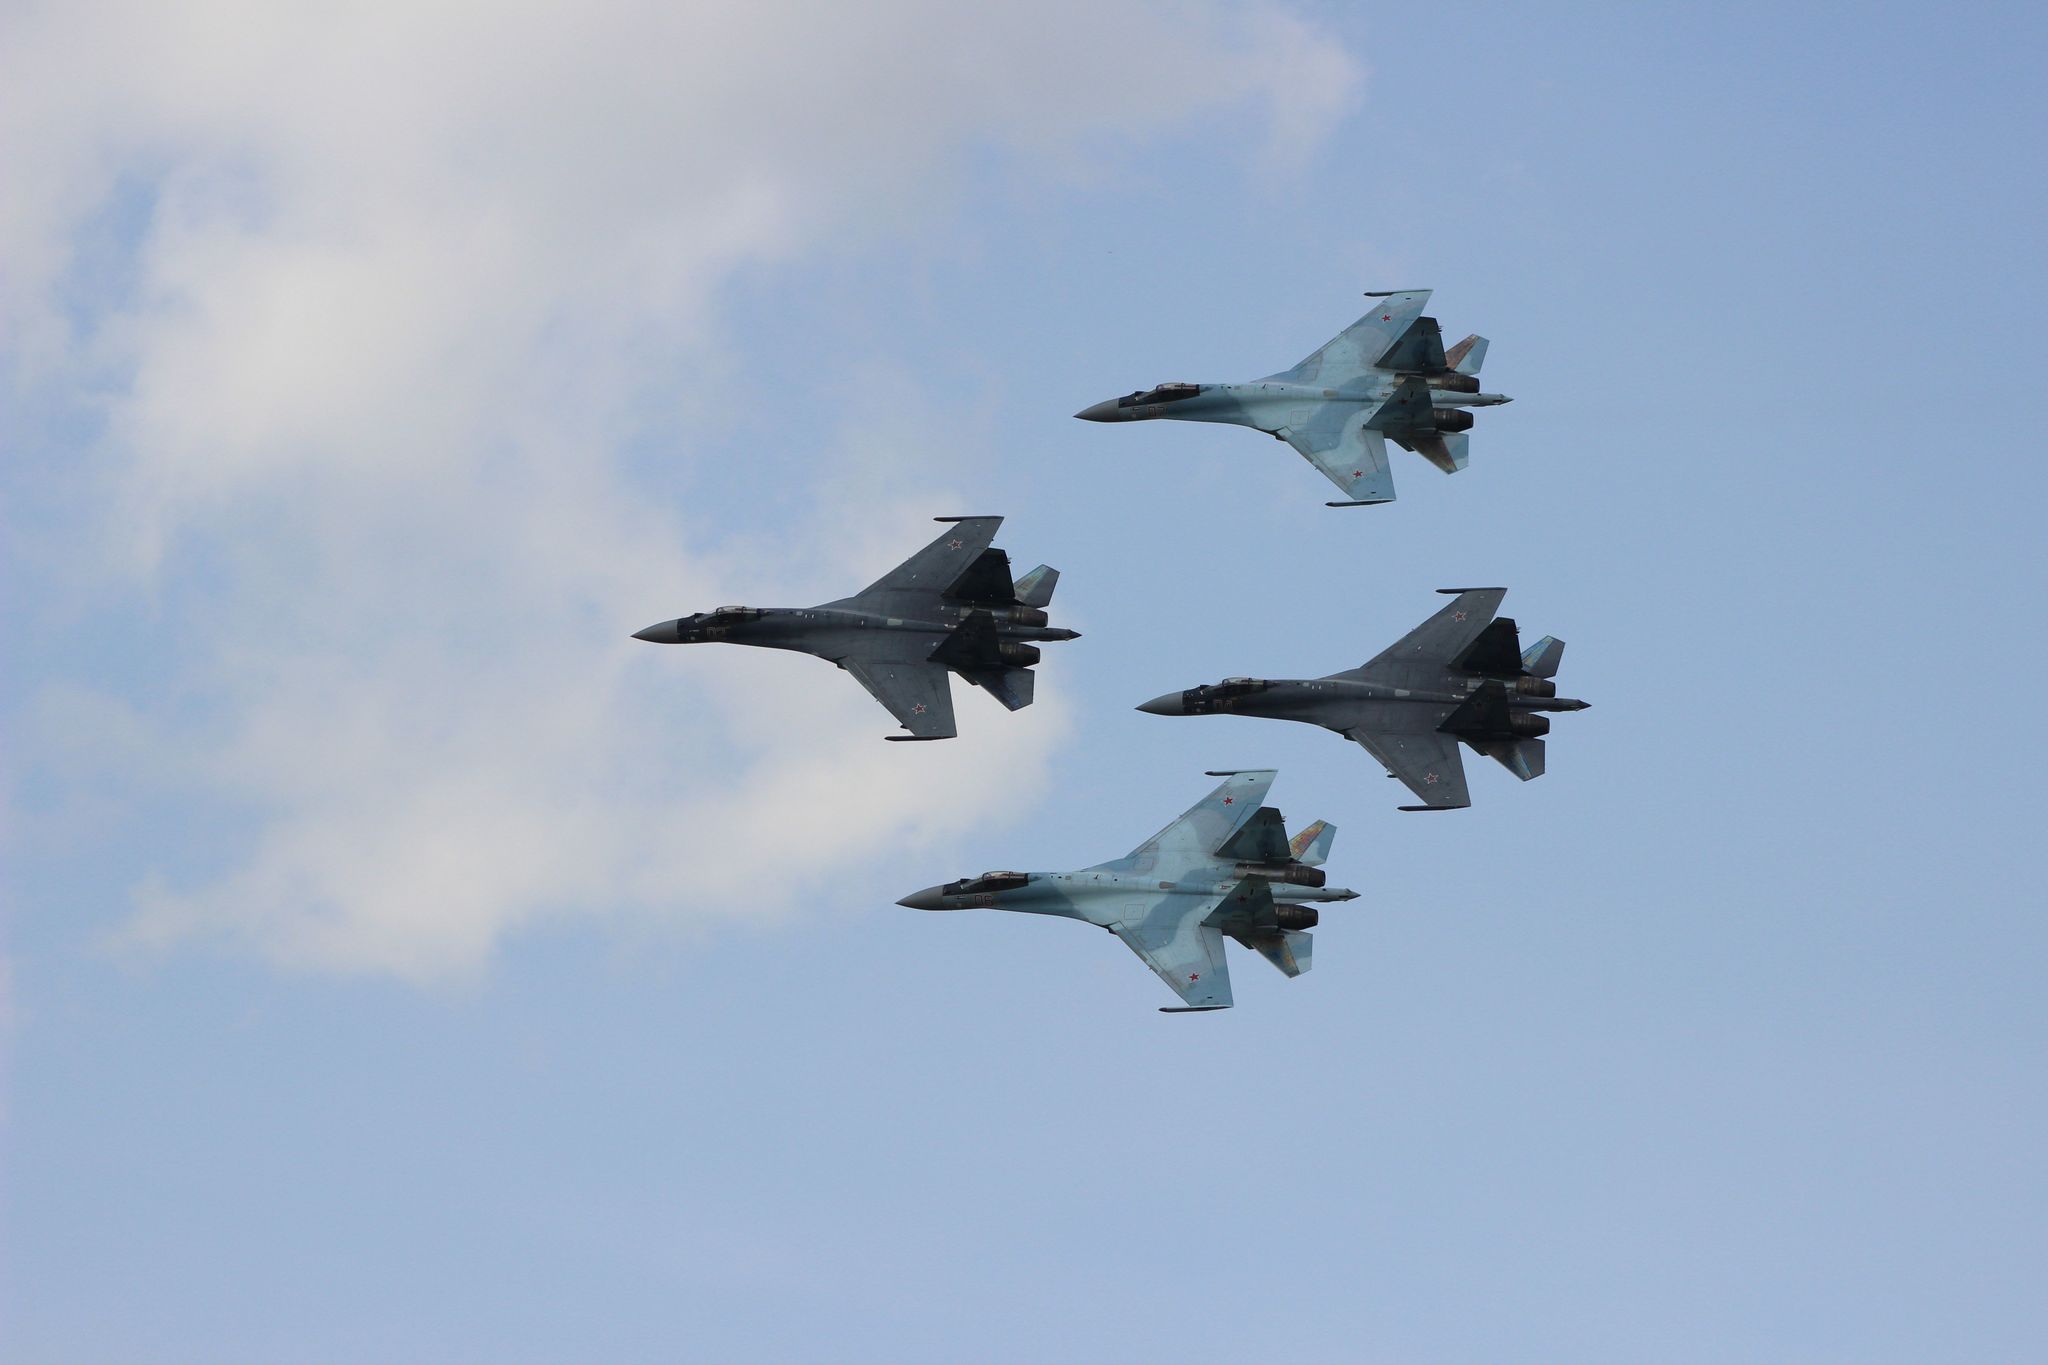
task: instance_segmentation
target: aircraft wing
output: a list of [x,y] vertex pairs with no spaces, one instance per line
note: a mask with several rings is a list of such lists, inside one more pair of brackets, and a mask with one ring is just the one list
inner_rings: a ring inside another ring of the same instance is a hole
[[1226,779],[1201,801],[1132,852],[1131,858],[1162,855],[1194,863],[1212,860],[1223,845],[1260,810],[1277,770],[1251,770],[1220,775]]
[[910,732],[909,739],[941,739],[954,737],[956,732],[948,669],[943,665],[926,661],[906,662],[847,659],[839,663]]
[[1425,805],[1437,809],[1462,808],[1470,804],[1459,741],[1456,737],[1439,731],[1400,733],[1359,728],[1347,731],[1347,736],[1360,744]]
[[936,596],[943,594],[974,567],[990,547],[1003,519],[995,515],[949,519],[952,525],[922,549],[849,600],[859,601],[903,595]]
[[1351,403],[1325,403],[1314,409],[1308,422],[1301,427],[1285,426],[1277,433],[1355,502],[1372,503],[1392,501],[1395,495],[1384,435],[1370,425],[1373,416]]
[[1446,667],[1479,637],[1492,621],[1504,597],[1504,588],[1482,588],[1458,591],[1451,603],[1359,668],[1332,675],[1339,678],[1367,676],[1381,667],[1398,664],[1419,664]]
[[[1433,336],[1438,368],[1443,363],[1441,336],[1433,321],[1419,328],[1431,290],[1397,292],[1379,296],[1373,309],[1290,370],[1270,377],[1290,382],[1340,387],[1374,369],[1408,369],[1407,361],[1411,350],[1420,355]],[[1409,341],[1410,334],[1419,331],[1429,334]]]
[[1214,897],[1167,896],[1140,917],[1121,921],[1111,926],[1113,932],[1179,995],[1187,1009],[1222,1009],[1233,1005],[1222,930],[1206,922],[1223,896]]

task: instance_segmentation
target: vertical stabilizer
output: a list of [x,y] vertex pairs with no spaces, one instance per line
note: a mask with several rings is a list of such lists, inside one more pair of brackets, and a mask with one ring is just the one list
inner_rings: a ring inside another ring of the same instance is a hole
[[1294,860],[1309,866],[1320,866],[1326,861],[1336,833],[1335,827],[1319,820],[1299,831],[1291,842],[1290,849]]
[[1545,768],[1545,741],[1539,738],[1530,738],[1507,743],[1489,744],[1485,751],[1520,780],[1527,781],[1543,775]]
[[1254,950],[1290,978],[1299,976],[1312,967],[1312,935],[1306,931],[1282,930],[1252,938],[1240,938],[1240,942]]
[[1475,334],[1466,337],[1446,352],[1446,360],[1450,368],[1461,374],[1475,376],[1479,373],[1488,349],[1488,339]]
[[1565,643],[1551,636],[1545,636],[1523,652],[1521,658],[1523,670],[1531,676],[1548,679],[1554,677],[1559,668]]
[[1058,570],[1045,565],[1040,565],[1015,581],[1015,597],[1025,606],[1042,609],[1049,605],[1059,578]]

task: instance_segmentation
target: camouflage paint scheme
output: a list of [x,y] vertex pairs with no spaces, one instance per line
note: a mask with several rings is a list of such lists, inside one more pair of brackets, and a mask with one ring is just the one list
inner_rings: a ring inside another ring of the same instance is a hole
[[1321,870],[1336,829],[1319,820],[1289,840],[1280,811],[1261,805],[1277,773],[1262,770],[1209,774],[1226,778],[1210,795],[1124,857],[1069,873],[994,872],[916,891],[897,903],[928,911],[990,908],[1074,919],[1105,928],[1132,949],[1185,1003],[1167,1013],[1226,1009],[1233,1004],[1223,940],[1225,934],[1257,952],[1291,978],[1309,969],[1316,911],[1310,903],[1356,899],[1354,890],[1327,887]]
[[923,549],[858,594],[807,608],[726,607],[656,624],[634,634],[634,638],[659,643],[718,642],[797,651],[822,657],[850,673],[911,733],[890,740],[952,738],[956,733],[948,673],[956,672],[1015,711],[1032,703],[1040,652],[1032,642],[1078,639],[1077,631],[1049,627],[1046,613],[1059,573],[1044,565],[1013,581],[1006,553],[991,546],[1002,517],[935,517],[950,527]]
[[1436,319],[1421,315],[1431,290],[1369,294],[1379,305],[1295,367],[1261,379],[1239,383],[1172,383],[1097,403],[1074,414],[1085,421],[1120,422],[1160,419],[1229,423],[1251,427],[1286,441],[1343,491],[1347,498],[1329,506],[1367,505],[1395,500],[1385,442],[1390,438],[1451,474],[1467,466],[1471,408],[1505,404],[1509,397],[1479,391],[1478,374],[1487,349],[1487,339],[1473,335],[1446,351]]
[[1234,679],[1157,697],[1136,709],[1158,715],[1236,714],[1300,721],[1329,728],[1359,743],[1425,804],[1402,810],[1458,809],[1470,804],[1459,743],[1495,759],[1525,782],[1544,773],[1547,720],[1541,713],[1584,710],[1590,703],[1558,696],[1552,680],[1561,662],[1564,643],[1549,636],[1522,652],[1514,620],[1496,617],[1504,588],[1442,589],[1456,599],[1384,652],[1357,668],[1311,680]]

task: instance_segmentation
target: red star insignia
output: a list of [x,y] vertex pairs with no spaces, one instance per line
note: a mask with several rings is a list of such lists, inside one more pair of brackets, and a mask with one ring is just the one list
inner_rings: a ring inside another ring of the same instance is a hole
[[922,703],[917,703],[911,709],[913,714],[925,714],[927,710],[927,706]]
[[1354,470],[1351,476],[1355,479],[1362,477],[1362,471],[1358,470]]
[[963,547],[963,541],[956,538],[949,540],[946,544],[946,548],[950,550],[957,550]]
[[1466,620],[1468,613],[1462,610],[1453,613],[1452,619],[1457,622],[1462,622]]
[[1228,805],[1234,804],[1234,797],[1226,796],[1223,800],[1223,804],[1227,806]]
[[1193,982],[1199,980],[1199,973],[1191,973],[1188,978],[1190,982]]
[[1426,774],[1424,779],[1426,784],[1435,784],[1439,779],[1438,775],[1434,772],[1430,772]]
[[1390,315],[1382,315],[1382,321],[1391,321]]

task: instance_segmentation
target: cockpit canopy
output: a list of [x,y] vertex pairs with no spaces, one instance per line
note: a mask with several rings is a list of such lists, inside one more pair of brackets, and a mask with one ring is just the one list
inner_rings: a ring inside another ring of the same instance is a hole
[[713,611],[698,618],[698,624],[706,626],[726,625],[759,619],[766,614],[765,610],[736,605],[718,607]]
[[1013,871],[989,871],[976,878],[963,878],[947,885],[942,889],[945,895],[977,895],[1021,888],[1029,883],[1029,874]]
[[1149,390],[1137,391],[1118,399],[1118,407],[1129,407],[1167,403],[1195,396],[1200,393],[1201,385],[1193,383],[1166,383]]

